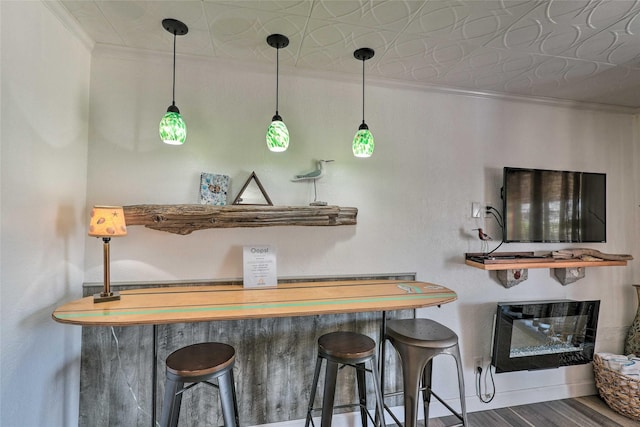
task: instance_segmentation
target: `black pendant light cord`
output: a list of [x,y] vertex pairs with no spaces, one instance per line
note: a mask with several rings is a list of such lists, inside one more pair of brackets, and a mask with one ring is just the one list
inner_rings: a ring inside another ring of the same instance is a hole
[[277,117],[279,115],[278,111],[279,103],[279,48],[276,48],[277,53],[276,70],[276,111],[275,113]]
[[175,29],[173,33],[174,35],[173,56],[173,81],[172,100],[172,105],[175,106],[175,84],[176,64],[176,32]]
[[279,52],[280,48],[286,47],[289,43],[289,39],[285,36],[280,34],[270,34],[266,40],[268,45],[276,49],[276,103],[275,114],[273,117],[272,121],[282,121],[278,111],[279,107]]
[[362,119],[362,123],[359,129],[367,129],[367,126],[365,122],[365,61],[372,58],[375,53],[373,49],[367,48],[361,48],[354,51],[354,57],[357,59],[362,61],[362,113],[363,117]]
[[365,121],[365,61],[363,58],[362,63],[362,83],[363,81],[362,88],[362,122],[364,125]]
[[165,30],[174,36],[173,47],[173,65],[172,88],[172,103],[167,110],[167,113],[171,112],[179,114],[181,113],[175,104],[176,70],[176,44],[177,34],[182,36],[188,33],[188,28],[185,24],[180,21],[171,18],[167,18],[162,21],[162,25]]

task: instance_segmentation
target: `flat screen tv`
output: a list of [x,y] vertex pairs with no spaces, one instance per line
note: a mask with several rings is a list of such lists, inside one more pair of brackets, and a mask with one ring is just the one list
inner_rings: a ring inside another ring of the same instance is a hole
[[606,242],[606,175],[602,173],[546,170],[505,167],[503,175],[503,187],[502,191],[504,223],[504,242],[559,242],[563,243],[584,242]]

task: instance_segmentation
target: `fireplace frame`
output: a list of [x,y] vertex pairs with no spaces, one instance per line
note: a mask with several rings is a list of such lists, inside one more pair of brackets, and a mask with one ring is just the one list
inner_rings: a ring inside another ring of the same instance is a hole
[[[595,347],[600,300],[579,301],[571,300],[548,300],[550,301],[498,302],[494,328],[492,362],[496,373],[500,373],[527,370],[536,370],[556,368],[563,366],[586,364],[592,361]],[[543,350],[537,353],[529,355],[523,354],[512,356],[514,335],[514,320],[518,328],[528,327],[533,330],[532,335],[536,333],[533,327],[536,321],[541,341],[549,333],[543,328],[548,326],[540,320],[557,319],[561,326],[567,328],[562,319],[574,318],[573,323],[582,322],[580,326],[574,325],[574,333],[554,339],[563,346],[571,346],[565,351],[554,349],[550,343],[547,351]],[[545,325],[541,330],[540,325]]]

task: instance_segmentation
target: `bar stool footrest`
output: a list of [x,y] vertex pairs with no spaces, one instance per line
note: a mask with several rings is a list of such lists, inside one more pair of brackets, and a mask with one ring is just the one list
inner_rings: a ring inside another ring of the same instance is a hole
[[430,390],[429,391],[430,395],[434,397],[444,406],[455,416],[462,422],[463,422],[463,416],[459,413],[441,398],[434,392]]
[[[370,418],[374,421],[376,420],[370,415],[369,410],[365,405],[357,403],[352,403],[350,404],[334,405],[333,408],[334,410],[337,409],[357,408],[364,409],[367,411],[369,418]],[[322,406],[318,408],[313,408],[309,410],[307,410],[311,413],[316,412],[322,410]]]
[[384,403],[384,408],[391,417],[396,425],[399,427],[403,427],[403,423],[400,422],[400,421],[391,410],[386,403],[385,405]]
[[[434,392],[427,387],[423,387],[418,390],[423,393],[429,392],[431,396],[435,397],[441,404],[447,408],[452,415],[457,417],[461,422],[461,423],[448,426],[449,427],[463,426],[463,416],[459,413]],[[385,402],[384,407],[387,412],[398,426],[403,427],[403,425],[393,413]],[[393,397],[403,395],[403,391],[395,391],[383,394],[383,399],[389,397]]]

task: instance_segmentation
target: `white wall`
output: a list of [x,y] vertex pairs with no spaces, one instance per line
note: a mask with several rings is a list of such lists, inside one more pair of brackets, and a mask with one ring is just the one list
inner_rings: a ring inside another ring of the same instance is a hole
[[[619,113],[571,109],[560,106],[463,96],[367,82],[367,121],[376,137],[377,149],[372,159],[354,159],[349,145],[360,121],[360,80],[281,70],[280,111],[291,131],[292,145],[286,153],[270,154],[264,146],[264,133],[274,110],[274,70],[179,56],[176,100],[190,127],[185,147],[163,146],[157,136],[157,124],[170,102],[171,56],[99,49],[93,57],[41,3],[1,1],[0,8],[2,45],[1,250],[0,268],[1,426],[77,425],[79,328],[55,324],[49,314],[58,305],[81,295],[81,281],[102,281],[101,244],[86,236],[86,214],[92,204],[196,203],[200,171],[227,173],[232,177],[231,198],[254,169],[276,205],[305,205],[313,199],[311,184],[289,182],[294,174],[311,169],[314,159],[336,159],[318,185],[319,197],[333,204],[360,208],[356,227],[231,229],[199,231],[189,236],[178,236],[131,226],[127,237],[112,241],[112,270],[113,281],[228,278],[241,276],[241,247],[246,244],[271,243],[278,247],[278,274],[286,276],[417,271],[419,279],[443,284],[459,292],[458,302],[420,312],[457,330],[462,340],[470,410],[583,394],[593,389],[589,365],[547,371],[501,374],[496,377],[498,395],[491,405],[480,405],[474,395],[471,371],[473,356],[489,354],[491,321],[496,302],[547,298],[602,299],[598,350],[621,351],[623,337],[637,307],[631,284],[640,281],[636,260],[624,268],[590,268],[585,279],[563,288],[547,269],[529,270],[529,281],[505,290],[489,273],[463,266],[463,253],[481,249],[471,229],[483,225],[496,237],[495,224],[479,224],[469,217],[471,201],[498,203],[501,169],[504,165],[597,171],[608,173],[609,244],[589,245],[605,252],[638,254],[639,137],[638,118]],[[455,396],[450,367],[444,363],[435,380],[449,398]],[[511,245],[500,250],[551,250],[568,245]]]
[[[114,281],[226,278],[241,277],[241,247],[246,244],[271,243],[278,249],[278,273],[283,276],[375,273],[416,271],[419,279],[446,285],[460,294],[457,303],[421,311],[460,332],[467,371],[467,390],[471,410],[594,392],[590,364],[548,371],[501,374],[496,377],[498,396],[489,406],[480,405],[474,395],[472,368],[473,356],[489,357],[492,319],[497,301],[568,298],[602,300],[598,350],[621,351],[624,335],[637,307],[630,284],[640,279],[636,261],[623,268],[591,268],[585,279],[565,287],[554,279],[549,269],[529,270],[529,281],[506,290],[489,273],[464,266],[463,253],[481,249],[472,229],[481,226],[500,238],[494,222],[480,223],[470,218],[471,201],[498,204],[503,165],[605,172],[608,179],[608,243],[588,246],[610,253],[639,253],[637,221],[637,191],[638,139],[634,116],[613,112],[573,109],[565,106],[455,95],[375,82],[367,84],[367,121],[376,139],[376,151],[371,159],[355,159],[349,146],[361,118],[361,82],[331,75],[319,76],[281,68],[280,111],[291,132],[291,146],[285,153],[268,153],[263,136],[274,110],[274,69],[178,56],[176,102],[187,122],[189,135],[184,147],[162,145],[156,127],[171,99],[171,56],[101,48],[94,52],[92,65],[88,195],[88,207],[93,204],[197,203],[199,172],[228,173],[232,178],[231,200],[253,170],[276,205],[305,205],[313,199],[312,184],[289,181],[294,174],[312,169],[314,159],[335,159],[318,185],[319,197],[329,203],[359,208],[356,227],[303,228],[299,227],[209,230],[181,236],[130,226],[128,236],[112,243],[112,276]],[[95,241],[87,240],[86,280],[101,281],[101,249]],[[456,396],[449,366],[435,376],[449,397]],[[510,244],[500,250],[553,250],[569,246]],[[111,180],[98,179],[111,173]]]
[[52,310],[63,302],[80,297],[83,272],[85,221],[90,52],[54,16],[41,2],[1,1],[0,5],[2,53],[1,148],[1,229],[0,292],[1,396],[0,425],[9,427],[68,426],[77,425],[78,411],[80,329],[55,323],[51,318]]

